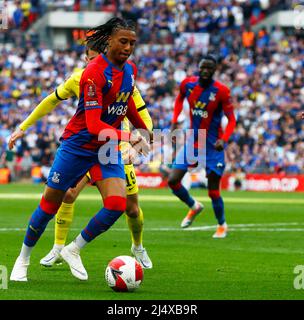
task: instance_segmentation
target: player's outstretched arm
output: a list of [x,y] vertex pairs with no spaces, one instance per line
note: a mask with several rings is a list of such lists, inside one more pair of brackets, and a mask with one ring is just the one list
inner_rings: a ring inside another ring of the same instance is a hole
[[12,134],[10,137],[8,145],[10,150],[12,150],[15,145],[17,140],[21,139],[25,134],[25,131],[34,124],[40,119],[49,113],[59,104],[60,100],[58,100],[55,94],[56,93],[52,93],[40,102],[40,103],[32,112],[20,125]]
[[16,141],[22,138],[24,135],[25,134],[23,130],[19,128],[17,128],[12,134],[10,137],[8,144],[9,149],[12,150],[15,145]]
[[53,109],[59,104],[61,100],[59,100],[56,96],[55,92],[53,92],[41,101],[38,105],[27,118],[23,121],[19,127],[21,130],[25,131],[30,127],[35,124],[35,123],[46,115],[52,112]]
[[46,115],[52,112],[55,108],[60,102],[76,95],[75,90],[74,79],[76,74],[74,74],[57,88],[55,92],[52,93],[42,100],[26,119],[25,119],[13,133],[10,137],[8,145],[10,150],[15,146],[16,141],[20,139],[24,136],[27,129],[29,128]]

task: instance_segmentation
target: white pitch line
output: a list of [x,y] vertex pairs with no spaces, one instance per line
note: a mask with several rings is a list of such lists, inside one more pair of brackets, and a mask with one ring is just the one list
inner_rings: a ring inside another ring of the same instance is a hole
[[[246,203],[263,204],[267,203],[274,204],[304,204],[304,199],[290,199],[268,198],[237,198],[225,196],[224,201],[228,203]],[[40,200],[42,195],[38,193],[0,193],[0,199],[7,200]],[[150,201],[165,202],[177,202],[181,200],[173,196],[167,195],[140,195],[139,197],[140,201],[146,202]],[[100,197],[98,194],[94,195],[83,194],[78,197],[77,201],[100,201]],[[195,198],[199,201],[211,201],[208,197],[199,196]]]
[[[280,227],[275,229],[275,226],[295,226],[304,225],[304,223],[294,223],[275,223],[269,224],[237,224],[229,225],[229,231],[239,231],[243,232],[247,231],[256,232],[304,232],[304,228],[284,228]],[[153,231],[160,232],[173,231],[177,231],[181,232],[186,231],[188,232],[193,231],[208,231],[216,229],[216,225],[209,225],[211,226],[206,226],[190,227],[185,229],[174,227],[149,228],[145,228],[145,232]],[[26,228],[0,228],[0,232],[7,232],[18,231],[16,232],[22,231],[22,232],[26,231]],[[121,232],[121,231],[125,232],[129,232],[129,228],[113,228],[110,230]],[[71,228],[70,231],[80,231],[81,228]],[[54,231],[50,228],[45,231]],[[266,226],[272,226],[271,228],[267,228]]]
[[245,232],[249,231],[260,232],[304,232],[304,228],[300,229],[301,228],[230,228],[229,231],[241,231]]
[[[273,223],[264,223],[240,224],[229,224],[229,227],[257,227],[259,226],[264,227],[269,226],[273,227],[274,226],[297,226],[304,225],[304,222],[280,222],[276,223],[277,222]],[[193,226],[192,228],[194,228]]]

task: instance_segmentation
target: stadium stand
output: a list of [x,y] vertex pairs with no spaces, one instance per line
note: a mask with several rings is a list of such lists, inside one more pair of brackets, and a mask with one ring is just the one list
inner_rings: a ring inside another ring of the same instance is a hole
[[[52,161],[63,129],[77,107],[77,101],[64,101],[48,116],[31,129],[13,152],[7,150],[7,138],[15,128],[41,100],[77,68],[84,68],[84,55],[72,50],[53,50],[43,46],[33,47],[32,39],[18,40],[14,35],[27,28],[42,15],[49,10],[108,10],[137,21],[140,38],[140,42],[133,58],[139,69],[137,84],[145,100],[153,119],[155,128],[169,129],[174,102],[178,87],[183,78],[196,72],[197,64],[205,48],[195,45],[195,39],[191,38],[185,39],[180,36],[185,32],[206,32],[209,36],[208,51],[217,53],[220,62],[216,78],[230,86],[237,119],[237,128],[230,141],[226,151],[228,172],[273,173],[288,173],[293,174],[304,173],[304,124],[296,115],[303,109],[304,99],[303,81],[304,77],[304,42],[302,36],[278,27],[269,30],[265,28],[254,31],[252,27],[274,10],[285,9],[293,5],[295,1],[241,1],[219,0],[210,2],[203,0],[181,1],[133,1],[131,6],[129,1],[37,1],[9,2],[9,28],[5,31],[1,30],[1,43],[15,42],[14,46],[1,46],[0,65],[0,86],[1,90],[0,103],[0,169],[10,169],[12,181],[28,176],[33,168],[42,167],[42,172],[46,172]],[[143,171],[158,170],[153,163],[139,167]],[[187,122],[187,112],[181,116],[181,126]]]

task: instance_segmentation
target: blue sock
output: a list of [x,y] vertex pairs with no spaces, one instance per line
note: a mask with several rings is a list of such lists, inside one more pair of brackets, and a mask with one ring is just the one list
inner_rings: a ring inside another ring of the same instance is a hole
[[54,216],[54,214],[48,214],[41,209],[40,205],[39,205],[32,215],[28,226],[24,240],[24,244],[30,247],[36,246],[35,245],[44,231],[48,223]]
[[224,205],[224,203],[222,197],[218,197],[220,198],[212,199],[212,204],[215,215],[219,225],[221,225],[225,223]]
[[195,205],[195,200],[191,197],[187,189],[180,183],[179,184],[174,186],[170,186],[171,189],[174,195],[175,195],[182,201],[187,204],[189,208],[193,207],[194,203]]
[[81,234],[82,238],[88,242],[89,242],[102,233],[108,230],[123,213],[123,211],[117,211],[106,209],[107,208],[102,208],[90,221],[86,227],[86,228],[82,230]]

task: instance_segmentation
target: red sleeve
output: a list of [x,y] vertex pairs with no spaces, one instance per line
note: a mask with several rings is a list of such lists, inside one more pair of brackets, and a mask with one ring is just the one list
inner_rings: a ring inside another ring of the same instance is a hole
[[174,124],[176,124],[178,120],[178,118],[183,109],[183,104],[186,94],[186,89],[187,79],[186,79],[181,83],[179,93],[175,101],[173,113],[173,117],[172,122]]
[[101,131],[107,129],[107,132],[105,133],[105,137],[109,137],[110,139],[117,140],[129,141],[130,135],[129,133],[119,130],[110,125],[105,122],[101,121],[102,109],[102,89],[105,84],[105,78],[101,73],[97,71],[100,67],[97,63],[93,63],[88,65],[83,74],[81,78],[80,84],[81,92],[83,92],[84,104],[87,128],[90,134],[99,136],[100,138]]
[[129,99],[128,104],[127,117],[131,122],[134,126],[135,128],[139,129],[143,129],[148,130],[144,122],[140,116],[136,108],[136,106],[133,98],[132,95]]
[[230,90],[226,87],[225,86],[222,92],[222,105],[224,113],[228,119],[228,123],[224,133],[223,132],[222,139],[226,142],[227,142],[232,134],[235,128],[236,124],[236,120],[235,118],[233,106],[231,101]]

